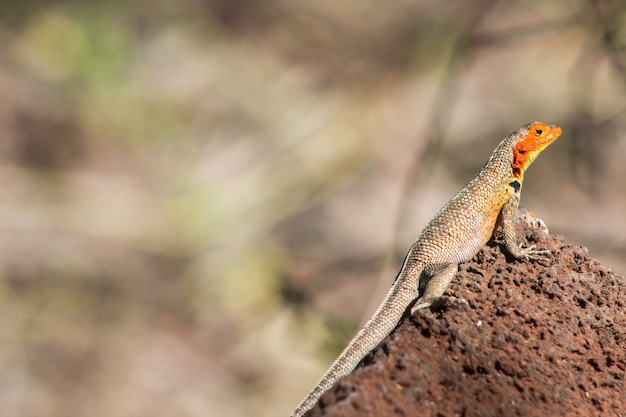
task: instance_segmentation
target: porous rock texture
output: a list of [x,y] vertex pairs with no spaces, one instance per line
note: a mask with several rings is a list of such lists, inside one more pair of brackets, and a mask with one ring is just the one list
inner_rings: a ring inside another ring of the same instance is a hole
[[484,247],[472,261],[460,265],[459,272],[446,294],[466,300],[468,304],[448,300],[436,307],[420,310],[411,317],[405,317],[397,329],[363,360],[356,370],[341,380],[323,396],[307,416],[377,417],[392,416],[474,417],[483,416],[626,416],[626,281],[590,257],[586,248],[565,243],[563,236],[549,236],[537,220],[526,212],[521,212],[517,226],[520,242],[553,252],[548,261],[518,261],[510,258],[497,238]]

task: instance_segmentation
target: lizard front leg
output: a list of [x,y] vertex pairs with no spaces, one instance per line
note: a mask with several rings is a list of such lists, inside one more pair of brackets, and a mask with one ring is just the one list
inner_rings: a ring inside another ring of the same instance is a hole
[[515,180],[517,186],[514,187],[514,193],[504,205],[501,211],[501,218],[505,245],[509,253],[517,259],[528,259],[539,260],[546,259],[550,252],[549,250],[536,250],[535,244],[527,248],[523,248],[518,244],[515,229],[515,224],[520,198],[521,185]]

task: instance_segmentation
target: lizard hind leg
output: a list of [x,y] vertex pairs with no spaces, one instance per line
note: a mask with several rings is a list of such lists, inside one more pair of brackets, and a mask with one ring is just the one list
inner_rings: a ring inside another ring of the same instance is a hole
[[458,270],[458,266],[455,262],[435,271],[426,285],[424,292],[417,300],[411,309],[411,314],[414,314],[417,310],[430,307],[435,302],[441,298],[445,290],[452,281]]

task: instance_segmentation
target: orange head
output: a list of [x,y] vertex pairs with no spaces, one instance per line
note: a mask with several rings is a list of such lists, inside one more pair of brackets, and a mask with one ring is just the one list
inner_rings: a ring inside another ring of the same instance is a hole
[[523,178],[524,172],[536,158],[540,152],[557,139],[561,135],[562,131],[560,127],[551,125],[546,125],[540,122],[536,122],[529,125],[526,135],[521,138],[514,146],[513,157],[511,165],[514,177],[519,178]]

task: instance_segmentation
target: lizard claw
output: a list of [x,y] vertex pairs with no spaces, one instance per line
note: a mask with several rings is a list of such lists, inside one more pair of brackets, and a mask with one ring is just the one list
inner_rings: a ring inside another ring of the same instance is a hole
[[546,260],[551,253],[549,250],[535,250],[536,246],[537,245],[533,245],[527,248],[520,248],[520,250],[518,258],[522,259],[537,260]]

